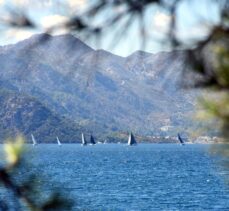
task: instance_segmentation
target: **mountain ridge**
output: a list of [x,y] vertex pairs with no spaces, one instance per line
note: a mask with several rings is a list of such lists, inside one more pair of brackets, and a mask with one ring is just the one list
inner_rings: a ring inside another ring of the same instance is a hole
[[[42,35],[33,36],[33,37],[6,48],[0,48],[0,63],[2,67],[0,71],[1,79],[14,85],[15,89],[26,95],[32,96],[44,104],[49,109],[58,115],[63,116],[80,125],[99,136],[126,131],[131,131],[143,135],[173,135],[179,130],[184,130],[188,128],[191,123],[188,119],[193,110],[193,103],[196,93],[188,93],[178,87],[177,83],[182,70],[182,52],[165,52],[157,54],[151,54],[146,52],[138,51],[127,57],[120,57],[104,50],[95,50],[89,47],[77,38],[75,38],[71,35],[53,36],[48,37],[43,43],[37,42],[42,39]],[[164,131],[160,129],[166,126],[172,127],[174,131]],[[29,45],[34,42],[38,44],[26,49],[21,47]],[[1,87],[5,88],[6,84]]]

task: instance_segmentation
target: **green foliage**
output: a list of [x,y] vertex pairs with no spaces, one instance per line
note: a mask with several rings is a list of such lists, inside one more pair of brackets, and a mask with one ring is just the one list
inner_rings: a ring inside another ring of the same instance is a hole
[[214,51],[216,55],[215,64],[216,69],[218,72],[217,76],[218,80],[218,83],[223,87],[229,87],[229,49],[228,44],[229,46],[229,40],[227,41],[220,40],[222,41],[217,45],[215,47]]
[[56,210],[71,210],[74,202],[64,197],[58,192],[53,192],[47,199],[43,199],[39,193],[37,183],[38,179],[41,180],[41,178],[38,178],[31,172],[29,176],[28,176],[22,180],[18,179],[18,173],[22,171],[23,169],[29,172],[28,167],[26,163],[23,159],[25,147],[24,144],[24,137],[18,137],[14,140],[8,140],[4,145],[5,154],[6,158],[5,166],[0,169],[0,182],[6,190],[12,197],[3,201],[0,197],[0,210],[21,210],[19,209],[35,211]]
[[204,118],[211,119],[215,119],[217,123],[221,128],[221,136],[222,134],[225,138],[225,142],[229,136],[229,130],[228,132],[229,124],[229,96],[227,92],[222,92],[224,93],[216,93],[212,96],[209,96],[204,99],[201,100],[201,104],[204,109],[199,115],[202,119]]

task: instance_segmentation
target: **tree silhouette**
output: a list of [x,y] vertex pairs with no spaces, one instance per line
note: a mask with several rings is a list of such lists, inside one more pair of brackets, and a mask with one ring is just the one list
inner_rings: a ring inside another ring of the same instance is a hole
[[24,138],[18,137],[14,140],[7,140],[4,146],[6,157],[6,164],[0,168],[0,182],[8,191],[8,195],[10,195],[10,199],[4,200],[0,199],[0,210],[4,211],[9,210],[24,210],[26,207],[26,210],[38,211],[53,210],[71,210],[73,205],[72,201],[68,199],[63,197],[59,192],[53,192],[48,199],[42,202],[39,197],[38,187],[36,187],[37,179],[41,180],[31,172],[31,173],[25,180],[21,181],[18,178],[16,181],[15,177],[18,173],[24,169],[28,171],[26,163],[23,159],[25,153]]
[[[178,12],[179,7],[186,0],[174,0],[170,1],[162,0],[98,0],[90,3],[81,11],[74,12],[70,8],[68,18],[62,24],[55,24],[43,30],[48,33],[53,33],[60,29],[80,35],[86,38],[94,36],[98,39],[105,33],[109,33],[112,28],[118,25],[118,30],[114,37],[124,36],[133,20],[138,20],[139,24],[139,30],[143,49],[147,42],[148,38],[146,29],[150,28],[147,21],[147,12],[150,7],[155,6],[169,15],[170,19],[168,29],[160,42],[171,46],[172,49],[182,49],[184,56],[184,65],[183,70],[184,74],[183,81],[183,85],[189,87],[206,89],[207,91],[217,95],[217,97],[207,98],[202,104],[206,110],[206,114],[216,119],[221,128],[221,133],[225,140],[225,142],[229,142],[229,1],[225,0],[207,0],[211,3],[213,3],[219,7],[219,21],[213,24],[209,21],[208,34],[187,44],[178,36],[177,27],[179,19]],[[6,18],[1,18],[2,31],[6,30],[6,27],[21,29],[35,29],[40,27],[38,23],[31,19],[25,10],[19,9],[16,4],[6,9],[7,13]],[[33,201],[27,198],[25,186],[17,186],[10,178],[7,167],[0,170],[0,179],[2,183],[16,195],[19,199],[23,199],[28,205],[35,206]],[[52,205],[59,197],[55,198],[38,209],[45,210]],[[0,209],[7,210],[7,203],[0,202]],[[228,147],[225,147],[222,153],[229,157]],[[44,42],[49,38],[46,36],[40,38],[40,42]],[[64,1],[58,1],[58,7],[66,7],[61,3]],[[95,22],[99,19],[100,23],[96,25]],[[10,169],[17,165],[17,161]]]

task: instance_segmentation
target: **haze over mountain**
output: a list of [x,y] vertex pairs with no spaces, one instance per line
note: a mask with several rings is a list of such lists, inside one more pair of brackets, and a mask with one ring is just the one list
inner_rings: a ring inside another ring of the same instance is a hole
[[[33,97],[34,106],[41,105],[49,112],[45,116],[49,119],[57,118],[55,122],[69,122],[70,126],[66,126],[79,137],[82,130],[94,133],[99,136],[105,136],[114,132],[127,131],[132,131],[142,135],[149,135],[172,134],[179,130],[190,127],[190,120],[187,119],[193,110],[195,95],[180,88],[178,84],[178,80],[181,74],[182,60],[182,53],[166,52],[155,54],[138,51],[124,58],[103,50],[94,50],[78,39],[71,35],[52,36],[45,34],[39,34],[13,45],[4,46],[0,48],[0,76],[1,80],[0,89],[8,90],[1,93],[1,98],[4,94],[4,103],[13,97],[20,98],[26,96],[26,100],[13,101],[15,107],[25,107]],[[33,118],[28,119],[22,126],[15,117],[10,124],[4,123],[7,130],[19,131],[27,135],[36,131]],[[1,115],[8,114],[12,115],[13,109],[4,105],[0,110]],[[50,134],[43,132],[42,127],[38,134],[45,140],[50,138]],[[8,133],[5,128],[1,128],[1,138],[5,138]],[[63,129],[62,133],[68,134],[68,130]],[[39,124],[46,124],[43,119]],[[170,126],[173,130],[166,131]],[[58,130],[54,129],[57,136]]]

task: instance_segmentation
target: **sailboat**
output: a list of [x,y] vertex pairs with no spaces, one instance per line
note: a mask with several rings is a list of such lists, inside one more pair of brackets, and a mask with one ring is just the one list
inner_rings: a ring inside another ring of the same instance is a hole
[[80,145],[85,146],[87,145],[87,141],[86,141],[83,133],[81,134],[82,144]]
[[57,141],[57,143],[60,147],[61,145],[61,143],[58,137],[56,137]]
[[129,134],[128,143],[129,146],[136,145],[137,143],[132,133],[132,132]]
[[94,138],[91,134],[90,141],[91,145],[95,145],[96,143]]
[[37,144],[37,143],[33,135],[34,134],[31,134],[32,142],[33,142],[33,146],[36,146]]
[[177,136],[180,143],[180,144],[184,146],[185,144],[184,140],[182,139],[179,133],[178,134]]

